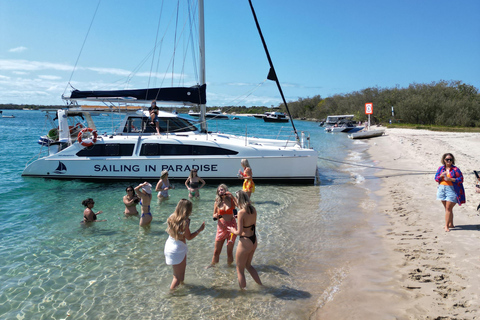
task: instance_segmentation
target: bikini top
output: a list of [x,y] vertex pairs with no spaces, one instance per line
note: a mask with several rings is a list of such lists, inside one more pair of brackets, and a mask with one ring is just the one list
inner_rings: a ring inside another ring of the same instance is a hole
[[195,189],[199,187],[199,182],[190,182],[190,187],[193,189]]
[[89,222],[89,221],[93,221],[97,220],[97,215],[95,214],[93,214],[93,220],[89,220],[84,214],[84,221]]
[[252,231],[254,235],[255,233],[255,224],[253,224],[249,226],[245,226],[243,227],[244,229],[251,228]]
[[218,214],[223,216],[224,215],[233,215],[233,207],[228,208],[227,210],[221,209],[219,207],[219,211]]

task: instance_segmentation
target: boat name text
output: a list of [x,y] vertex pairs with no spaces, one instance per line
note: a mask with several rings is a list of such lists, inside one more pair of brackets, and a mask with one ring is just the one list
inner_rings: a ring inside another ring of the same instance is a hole
[[218,171],[218,164],[196,165],[160,165],[162,166],[152,165],[148,164],[143,166],[139,165],[100,165],[96,164],[98,165],[94,165],[94,171],[97,172],[154,172],[160,172],[166,170],[173,172],[188,172],[192,170],[192,169],[196,169],[201,172]]

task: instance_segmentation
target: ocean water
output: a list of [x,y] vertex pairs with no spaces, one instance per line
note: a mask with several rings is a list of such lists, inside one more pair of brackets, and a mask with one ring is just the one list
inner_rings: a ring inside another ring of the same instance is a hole
[[[20,177],[25,165],[39,154],[40,146],[35,142],[50,129],[42,111],[23,111],[3,111],[17,117],[0,119],[0,262],[0,319],[272,319],[307,319],[316,308],[320,308],[331,299],[348,273],[348,266],[361,252],[354,236],[355,230],[363,225],[372,187],[365,180],[373,170],[356,164],[369,166],[371,162],[365,155],[366,143],[349,140],[345,134],[328,134],[315,122],[295,121],[296,130],[310,132],[312,145],[318,152],[319,182],[311,185],[258,184],[252,199],[259,214],[257,224],[258,247],[253,262],[265,286],[259,287],[247,273],[247,291],[239,291],[235,267],[228,267],[225,247],[217,267],[206,269],[212,259],[216,226],[211,217],[217,184],[207,184],[201,191],[200,200],[194,200],[191,226],[194,231],[205,220],[206,228],[198,237],[187,243],[189,247],[185,285],[173,292],[168,289],[172,279],[172,268],[164,263],[163,249],[167,236],[165,222],[181,198],[188,197],[183,181],[171,180],[177,188],[170,191],[170,199],[161,203],[152,201],[153,221],[150,230],[138,227],[138,218],[124,218],[122,198],[128,185],[143,182],[93,182],[77,180],[67,181]],[[209,130],[260,136],[270,136],[291,131],[287,124],[264,123],[261,119],[242,117],[238,120],[209,122]],[[82,200],[89,197],[96,199],[95,209],[105,212],[99,217],[108,221],[87,226],[80,224],[83,214]],[[106,116],[94,120],[109,131],[115,121]],[[238,184],[229,186],[232,192],[241,188],[240,179]]]

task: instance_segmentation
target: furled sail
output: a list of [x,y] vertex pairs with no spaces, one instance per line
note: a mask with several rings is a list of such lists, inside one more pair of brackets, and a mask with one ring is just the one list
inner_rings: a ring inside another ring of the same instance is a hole
[[157,88],[143,89],[121,90],[99,91],[87,91],[73,90],[70,97],[66,99],[73,100],[99,100],[113,102],[123,102],[131,100],[138,102],[150,102],[154,100],[160,103],[185,104],[206,104],[206,84],[189,87],[177,87]]

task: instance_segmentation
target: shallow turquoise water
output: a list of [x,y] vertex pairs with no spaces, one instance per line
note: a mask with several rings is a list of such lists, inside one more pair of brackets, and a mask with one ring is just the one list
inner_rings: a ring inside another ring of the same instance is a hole
[[[312,145],[320,154],[318,162],[320,183],[316,185],[258,185],[252,198],[259,214],[257,229],[259,245],[253,261],[265,286],[258,287],[248,275],[246,292],[239,291],[234,267],[227,267],[225,249],[216,268],[205,269],[212,259],[216,226],[211,218],[216,185],[207,185],[201,192],[201,198],[194,202],[192,225],[194,230],[205,220],[207,224],[205,231],[188,243],[189,249],[185,286],[171,294],[168,289],[172,278],[172,268],[164,264],[163,247],[167,238],[165,221],[181,198],[188,197],[182,181],[172,181],[178,188],[170,191],[170,199],[162,203],[152,203],[153,222],[149,231],[138,227],[138,218],[124,218],[122,198],[126,185],[142,182],[90,182],[77,180],[65,181],[20,177],[25,164],[38,154],[40,147],[35,141],[49,129],[41,111],[7,111],[17,117],[0,119],[1,141],[0,174],[0,290],[0,319],[98,319],[181,318],[227,319],[306,318],[325,299],[341,279],[350,253],[357,246],[350,240],[351,230],[361,218],[360,203],[365,200],[366,192],[361,186],[365,169],[322,159],[368,163],[363,155],[364,145],[352,141],[342,134],[327,134],[315,122],[295,121],[298,131],[310,131]],[[291,129],[284,124],[268,124],[258,119],[244,117],[236,121],[219,121],[209,124],[209,129],[242,135],[246,132],[259,136],[276,135],[281,126],[285,133]],[[86,227],[80,224],[83,213],[82,200],[89,197],[96,199],[95,209],[105,212],[99,217],[108,221]],[[102,125],[108,132],[112,121],[107,117],[101,117]],[[241,181],[229,187],[234,191],[241,188]]]

